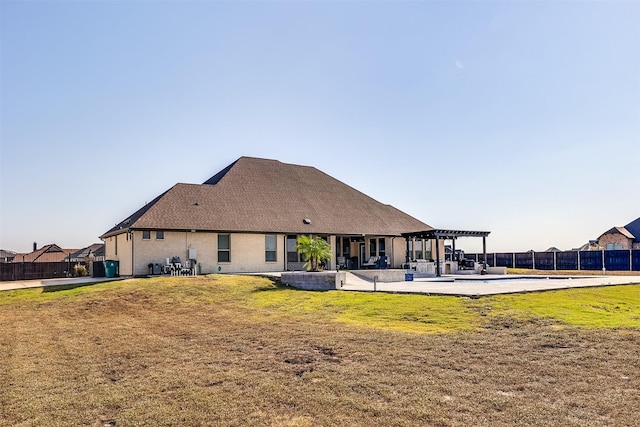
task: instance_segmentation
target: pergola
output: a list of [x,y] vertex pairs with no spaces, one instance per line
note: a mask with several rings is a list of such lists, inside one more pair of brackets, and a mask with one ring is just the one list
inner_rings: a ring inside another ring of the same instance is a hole
[[486,231],[472,231],[454,230],[432,229],[433,230],[418,231],[407,233],[403,233],[402,235],[406,240],[407,252],[406,261],[409,262],[409,239],[413,238],[428,239],[435,239],[436,247],[436,276],[441,277],[440,264],[440,257],[439,244],[440,240],[452,240],[452,244],[453,254],[455,254],[455,242],[458,237],[482,237],[483,243],[483,265],[486,264],[486,237],[491,233]]

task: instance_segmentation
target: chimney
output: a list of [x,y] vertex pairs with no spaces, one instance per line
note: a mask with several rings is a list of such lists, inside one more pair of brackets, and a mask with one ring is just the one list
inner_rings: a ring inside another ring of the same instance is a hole
[[37,242],[34,242],[33,245],[33,252],[37,251]]

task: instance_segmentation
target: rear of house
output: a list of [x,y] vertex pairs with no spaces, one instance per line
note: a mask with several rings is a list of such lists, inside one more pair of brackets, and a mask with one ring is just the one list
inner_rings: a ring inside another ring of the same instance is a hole
[[[274,160],[242,157],[202,184],[177,184],[101,236],[105,243],[105,258],[119,261],[120,275],[143,275],[149,273],[151,266],[165,266],[174,259],[197,266],[196,271],[201,274],[220,272],[272,272],[303,269],[304,261],[295,248],[298,235],[314,235],[327,239],[333,250],[333,258],[327,262],[327,268],[334,269],[339,265],[357,268],[374,256],[384,258],[390,267],[399,267],[407,259],[406,243],[401,234],[417,230],[428,230],[432,227],[393,207],[379,202],[315,168],[284,163]],[[412,241],[410,250],[424,258],[433,250],[431,241]]]

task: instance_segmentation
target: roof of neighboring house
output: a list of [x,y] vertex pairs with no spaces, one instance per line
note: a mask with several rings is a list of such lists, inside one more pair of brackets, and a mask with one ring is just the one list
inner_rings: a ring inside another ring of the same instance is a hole
[[339,234],[397,235],[405,232],[431,229],[428,225],[388,204],[383,204],[313,167],[288,164],[276,160],[242,157],[202,184],[177,184],[104,234],[102,238],[121,233],[127,229],[193,230],[204,231]]
[[68,255],[77,251],[77,249],[63,249],[55,244],[50,244],[44,246],[37,250],[30,253],[18,254],[14,260],[16,262],[57,262],[62,261],[67,258]]
[[12,251],[1,249],[0,250],[0,258],[13,258],[16,254],[17,253]]
[[551,247],[544,251],[546,252],[562,252],[561,250],[554,246]]
[[613,234],[618,233],[629,239],[635,239],[635,236],[631,233],[624,227],[614,227],[604,233],[599,237],[601,237],[607,234]]
[[630,232],[634,237],[636,242],[640,242],[640,217],[626,225],[625,226],[624,228]]
[[104,256],[105,245],[102,243],[96,243],[89,246],[79,250],[71,254],[71,258],[75,258],[77,259],[82,258],[86,258],[92,254],[95,256]]

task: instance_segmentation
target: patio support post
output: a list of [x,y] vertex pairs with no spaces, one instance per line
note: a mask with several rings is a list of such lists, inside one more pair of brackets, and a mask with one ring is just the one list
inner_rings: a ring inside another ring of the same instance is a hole
[[483,264],[482,268],[483,270],[485,269],[487,264],[486,259],[487,259],[486,248],[486,237],[484,236],[482,237],[483,245]]
[[456,237],[452,238],[452,250],[451,261],[453,262],[455,258],[456,248]]
[[435,236],[436,250],[436,277],[440,277],[441,276],[440,265],[440,258],[439,245],[439,241],[440,239],[438,235]]
[[408,265],[410,261],[410,252],[409,237],[407,237],[405,238],[406,242],[406,254],[405,261]]

